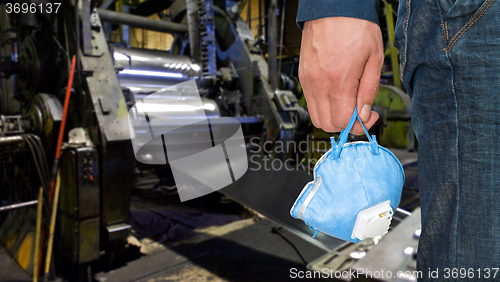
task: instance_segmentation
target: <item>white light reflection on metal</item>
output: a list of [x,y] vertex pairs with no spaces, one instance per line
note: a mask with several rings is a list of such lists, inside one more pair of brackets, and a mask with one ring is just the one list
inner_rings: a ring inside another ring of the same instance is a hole
[[127,56],[121,53],[117,53],[115,52],[113,56],[115,60],[119,60],[117,61],[124,60],[129,61],[130,58]]
[[204,109],[212,111],[215,110],[215,106],[212,104],[204,104],[203,107]]
[[350,252],[350,257],[354,259],[359,259],[363,258],[366,254],[366,252],[364,251],[358,252],[360,251],[356,251],[351,253]]
[[415,236],[419,238],[421,234],[421,229],[417,229],[414,233]]
[[141,112],[186,112],[195,111],[200,109],[204,109],[212,111],[215,110],[215,106],[212,104],[204,104],[203,107],[197,107],[190,105],[169,105],[161,104],[141,103],[137,103],[136,106],[138,111]]
[[120,72],[120,74],[140,75],[143,76],[148,76],[165,77],[182,78],[183,76],[182,74],[176,73],[161,72],[151,71],[133,70],[127,69],[125,69]]
[[131,56],[132,60],[133,61],[149,61],[150,59],[146,57],[138,56]]
[[404,251],[404,253],[408,255],[412,254],[414,249],[411,247],[407,247]]
[[123,53],[119,53],[115,52],[113,55],[114,59],[117,60],[125,60],[130,61],[128,60],[137,61],[149,61],[150,59],[146,57],[138,56],[130,56],[130,57]]

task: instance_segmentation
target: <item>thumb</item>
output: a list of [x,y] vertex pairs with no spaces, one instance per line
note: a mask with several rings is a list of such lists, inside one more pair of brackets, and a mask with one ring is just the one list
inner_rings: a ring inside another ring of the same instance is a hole
[[[357,102],[357,109],[360,119],[365,123],[370,121],[372,105],[377,97],[380,80],[381,71],[383,63],[383,57],[380,59],[378,54],[374,54],[369,57],[364,69],[363,73],[361,77],[358,89]],[[367,127],[371,127],[372,122],[374,123],[376,119],[367,124],[366,123]]]

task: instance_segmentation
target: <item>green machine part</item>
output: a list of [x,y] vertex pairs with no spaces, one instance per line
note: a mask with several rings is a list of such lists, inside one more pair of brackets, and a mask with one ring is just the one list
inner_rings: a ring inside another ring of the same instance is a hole
[[87,263],[98,259],[100,255],[100,196],[98,156],[97,148],[73,145],[68,145],[63,152],[61,160],[61,191],[58,217],[58,238],[59,244],[57,252],[64,257],[63,259],[68,259],[77,264]]
[[411,101],[409,96],[400,89],[393,86],[385,85],[380,85],[378,95],[373,105],[373,110],[379,113],[380,117],[372,130],[377,136],[377,140],[380,145],[389,148],[414,150],[416,146],[416,140],[411,125],[411,119],[410,115],[411,111]]

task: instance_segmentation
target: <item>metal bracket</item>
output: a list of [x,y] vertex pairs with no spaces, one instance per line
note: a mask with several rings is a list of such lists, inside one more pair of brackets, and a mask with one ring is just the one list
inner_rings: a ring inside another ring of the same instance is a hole
[[276,100],[278,105],[279,105],[280,110],[285,111],[296,111],[300,108],[302,108],[298,105],[298,101],[295,95],[290,91],[277,90],[276,92],[275,90],[275,100]]
[[0,115],[0,132],[4,134],[4,135],[11,134],[19,134],[24,132],[23,128],[22,130],[21,116],[19,115],[8,116]]
[[101,31],[102,27],[96,10],[90,12],[90,0],[84,0],[81,7],[82,36],[83,42],[82,50],[84,56],[100,57],[105,53],[104,47],[99,44],[97,37]]
[[83,0],[82,3],[81,16],[80,14],[81,19],[82,27],[83,51],[84,55],[89,56],[93,55],[92,52],[93,51],[91,39],[91,33],[90,12],[90,7],[91,1],[89,0]]

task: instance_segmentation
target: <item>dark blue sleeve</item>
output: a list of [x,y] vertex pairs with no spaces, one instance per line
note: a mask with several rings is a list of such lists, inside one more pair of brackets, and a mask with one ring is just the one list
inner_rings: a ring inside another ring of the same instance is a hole
[[328,17],[351,17],[363,19],[371,21],[379,25],[378,18],[378,14],[379,0],[299,0],[298,8],[297,21],[298,26],[302,29],[303,27],[303,22]]

